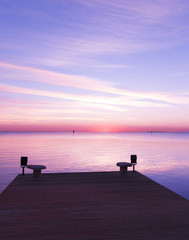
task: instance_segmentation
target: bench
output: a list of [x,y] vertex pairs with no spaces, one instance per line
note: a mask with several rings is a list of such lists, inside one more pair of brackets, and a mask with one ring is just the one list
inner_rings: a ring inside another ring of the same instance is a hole
[[120,167],[120,171],[121,175],[123,175],[127,174],[127,168],[133,166],[133,172],[135,172],[135,166],[137,163],[137,155],[131,155],[130,157],[131,161],[130,163],[126,162],[118,162],[117,165],[118,166]]

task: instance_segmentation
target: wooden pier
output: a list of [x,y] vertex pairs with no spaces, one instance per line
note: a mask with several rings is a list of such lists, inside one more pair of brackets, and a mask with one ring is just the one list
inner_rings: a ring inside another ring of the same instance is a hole
[[28,240],[33,239],[38,240],[57,240],[61,239],[66,240],[124,240],[126,239],[131,240],[135,239],[146,240],[150,239],[157,240],[189,240],[189,201],[155,182],[140,173],[129,171],[126,176],[121,176],[119,172],[74,173],[46,174],[42,174],[41,177],[35,177],[31,174],[22,175],[18,175],[0,196],[0,238],[3,240]]

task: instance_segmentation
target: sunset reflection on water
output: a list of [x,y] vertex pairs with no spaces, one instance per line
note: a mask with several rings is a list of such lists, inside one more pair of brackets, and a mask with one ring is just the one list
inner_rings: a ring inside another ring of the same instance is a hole
[[[46,173],[55,172],[81,172],[104,171],[118,171],[117,162],[122,161],[130,162],[130,154],[137,154],[138,158],[138,162],[136,170],[148,176],[154,180],[189,199],[189,157],[188,153],[189,139],[189,134],[173,133],[84,133],[77,133],[73,135],[72,133],[0,133],[0,191],[2,191],[13,179],[17,174],[21,173],[20,160],[20,156],[28,156],[28,164],[42,164],[47,166]],[[25,173],[31,173],[31,170],[26,168]]]

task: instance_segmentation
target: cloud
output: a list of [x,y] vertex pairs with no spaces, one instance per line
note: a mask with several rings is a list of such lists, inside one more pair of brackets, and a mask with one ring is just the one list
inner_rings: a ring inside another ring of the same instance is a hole
[[119,69],[124,68],[128,68],[131,66],[120,64],[108,64],[104,65],[94,65],[92,66],[98,68],[111,69]]
[[[83,76],[71,75],[59,73],[47,70],[45,70],[34,68],[15,65],[3,63],[4,62],[0,62],[0,66],[2,69],[2,76],[7,77],[7,76],[26,81],[27,79],[31,81],[38,82],[53,84],[63,86],[70,86],[72,87],[85,89],[93,91],[97,90],[98,91],[108,91],[106,92],[111,91],[111,87],[108,87],[105,82],[87,77]],[[3,71],[3,69],[8,69],[8,71]]]
[[[147,100],[140,97],[141,93],[135,93],[131,94],[132,97],[123,96],[115,97],[109,97],[101,96],[89,95],[73,94],[62,92],[54,91],[47,91],[28,88],[11,86],[4,84],[0,84],[1,91],[4,92],[8,92],[20,94],[25,94],[30,95],[47,97],[61,99],[72,101],[77,101],[87,103],[96,104],[100,104],[109,106],[109,110],[111,109],[115,111],[117,111],[115,107],[112,108],[111,106],[123,106],[144,107],[168,107],[171,105],[167,104],[167,101],[171,102],[171,100],[178,103],[187,104],[186,101],[188,99],[189,102],[189,98],[178,98],[179,99],[170,98],[170,96],[160,96],[154,97],[153,95]],[[154,101],[155,98],[157,98],[162,101],[166,101],[166,102],[162,102]],[[132,98],[134,94],[135,98]],[[119,107],[118,110],[119,112]]]
[[[9,7],[11,8],[10,14],[30,23],[32,19],[35,25],[28,28],[24,27],[24,36],[23,33],[23,25],[15,24],[16,31],[9,26],[5,25],[3,29],[5,36],[9,36],[0,42],[4,49],[18,51],[17,57],[19,58],[20,53],[27,58],[33,59],[33,63],[41,64],[45,62],[51,66],[70,65],[80,65],[80,61],[88,65],[92,58],[97,61],[99,56],[105,55],[121,55],[129,53],[136,53],[146,51],[158,50],[175,46],[183,41],[188,41],[188,28],[182,21],[182,14],[189,12],[189,7],[186,1],[173,1],[169,0],[165,1],[160,0],[156,1],[141,1],[137,0],[133,1],[119,0],[115,1],[101,0],[90,1],[82,0],[75,0],[77,1],[66,3],[63,1],[54,2],[48,1],[39,1],[39,6],[42,6],[44,2],[47,8],[36,8],[26,3],[21,5],[12,3]],[[11,31],[18,35],[10,38]],[[39,24],[44,24],[44,28],[38,28]],[[52,7],[57,10],[55,12],[51,11]],[[60,14],[64,15],[60,18]],[[17,10],[15,13],[15,6]]]
[[136,18],[137,17],[141,19],[141,17],[146,18],[150,18],[153,23],[152,19],[158,19],[158,21],[164,19],[163,17],[171,16],[176,14],[176,15],[189,12],[188,11],[188,5],[186,1],[182,0],[177,0],[173,1],[169,0],[166,1],[162,0],[153,1],[143,0],[144,1],[136,0],[131,1],[129,0],[116,0],[118,1],[110,0],[97,0],[93,1],[81,0],[77,0],[77,3],[78,2],[89,8],[93,8],[102,9],[102,12],[107,13],[110,15],[114,16],[114,13],[118,12],[120,13],[120,17],[127,16],[128,16],[128,20],[130,18]]
[[[19,80],[25,81],[29,80],[30,81],[60,86],[68,86],[74,88],[82,89],[91,91],[91,93],[86,95],[65,93],[66,92],[60,92],[44,91],[36,89],[22,88],[11,86],[5,84],[1,84],[1,90],[27,94],[45,96],[49,97],[65,99],[69,100],[103,104],[110,105],[114,105],[137,106],[141,106],[167,107],[171,104],[189,104],[189,99],[187,93],[179,92],[140,92],[116,88],[109,84],[109,83],[83,76],[71,75],[53,72],[53,71],[39,69],[3,63],[0,63],[0,67],[2,68],[2,74],[6,79],[6,74],[13,78],[18,79],[19,74]],[[95,93],[106,93],[113,96],[100,96]],[[9,71],[3,71],[7,69]]]

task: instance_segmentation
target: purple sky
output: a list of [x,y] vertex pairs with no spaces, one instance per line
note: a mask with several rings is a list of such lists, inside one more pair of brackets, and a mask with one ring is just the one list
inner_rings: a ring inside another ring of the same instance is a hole
[[0,0],[0,103],[1,107],[0,124],[0,131],[70,131],[74,129],[80,131],[189,131],[189,13],[189,1],[183,0],[93,0]]

